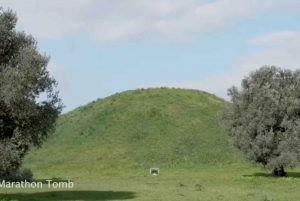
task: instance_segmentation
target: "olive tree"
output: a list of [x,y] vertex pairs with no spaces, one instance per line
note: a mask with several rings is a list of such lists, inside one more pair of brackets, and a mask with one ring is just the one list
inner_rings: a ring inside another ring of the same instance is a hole
[[[40,147],[45,139],[54,131],[56,121],[64,106],[61,101],[55,88],[57,85],[56,79],[50,77],[47,67],[49,61],[49,57],[38,52],[36,40],[32,36],[16,30],[17,16],[13,11],[9,10],[5,11],[0,7],[0,177],[8,171],[16,171],[20,166],[23,158],[27,152],[30,146],[35,146]],[[45,94],[46,98],[39,100],[41,94]]]
[[293,168],[300,162],[300,70],[293,71],[272,66],[264,66],[259,69],[250,73],[250,75],[242,80],[240,89],[234,86],[227,90],[231,99],[226,108],[222,114],[222,123],[229,136],[231,144],[237,149],[241,151],[250,161],[260,163],[266,168],[272,171],[273,175],[278,176],[286,176],[284,168]]

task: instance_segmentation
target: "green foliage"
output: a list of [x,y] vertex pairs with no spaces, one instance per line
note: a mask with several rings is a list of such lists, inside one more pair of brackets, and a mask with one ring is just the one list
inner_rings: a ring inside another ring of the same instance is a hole
[[33,181],[33,174],[31,170],[26,168],[22,168],[16,171],[8,171],[4,174],[1,175],[1,179],[7,181],[14,182],[18,182],[25,181],[29,182]]
[[13,201],[11,199],[7,198],[4,198],[0,199],[0,201]]
[[48,173],[59,170],[66,171],[77,176],[81,174],[87,174],[94,171],[103,174],[108,171],[121,173],[123,168],[127,170],[147,169],[151,167],[170,168],[181,168],[198,169],[205,166],[221,165],[230,163],[236,159],[228,143],[226,136],[218,121],[218,117],[225,104],[224,100],[203,92],[196,90],[170,89],[143,89],[123,92],[79,108],[60,117],[55,136],[48,140],[40,150],[32,150],[26,159],[26,165],[36,172],[40,169]]
[[[16,14],[10,10],[4,11],[0,7],[0,154],[0,177],[8,171],[16,171],[20,166],[23,158],[31,145],[40,146],[49,134],[55,130],[55,123],[61,111],[62,107],[61,101],[58,97],[58,93],[53,90],[57,85],[56,79],[50,78],[46,67],[50,57],[40,54],[37,49],[37,44],[33,37],[22,32],[17,32],[15,28],[17,21]],[[47,96],[46,100],[38,103],[37,98],[43,93]]]
[[285,70],[273,66],[265,66],[251,73],[249,77],[245,77],[242,81],[241,91],[237,87],[233,87],[228,90],[228,93],[231,97],[231,101],[228,105],[222,116],[223,124],[230,137],[232,145],[243,153],[251,161],[263,164],[267,168],[273,171],[274,175],[285,176],[284,168],[293,168],[299,163],[300,159],[300,70]]

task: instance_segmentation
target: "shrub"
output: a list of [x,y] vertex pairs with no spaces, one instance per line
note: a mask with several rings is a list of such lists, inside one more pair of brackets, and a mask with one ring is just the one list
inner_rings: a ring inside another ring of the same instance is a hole
[[4,174],[0,175],[0,180],[3,180],[13,182],[18,182],[25,181],[25,180],[29,182],[33,181],[33,174],[31,170],[26,168],[21,168],[20,170],[16,171],[11,171],[7,172]]

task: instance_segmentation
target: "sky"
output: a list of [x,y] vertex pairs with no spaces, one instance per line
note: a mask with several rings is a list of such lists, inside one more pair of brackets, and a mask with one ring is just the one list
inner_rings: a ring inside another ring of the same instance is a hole
[[240,86],[241,80],[251,72],[265,65],[272,65],[293,70],[300,67],[300,0],[63,0],[53,0],[49,1],[41,0],[1,0],[1,6],[5,9],[9,8],[17,13],[18,18],[17,29],[33,36],[38,42],[39,52],[52,56],[48,66],[49,73],[59,82],[58,90],[65,106],[63,114],[99,98],[103,98],[121,92],[140,88],[159,87],[171,87],[203,90],[228,100],[227,89],[233,86]]

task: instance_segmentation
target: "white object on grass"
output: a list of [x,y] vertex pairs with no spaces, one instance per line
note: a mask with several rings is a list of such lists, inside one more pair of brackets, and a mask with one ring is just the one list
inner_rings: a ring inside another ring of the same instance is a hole
[[159,175],[159,168],[150,168],[150,174],[155,176],[158,175]]

